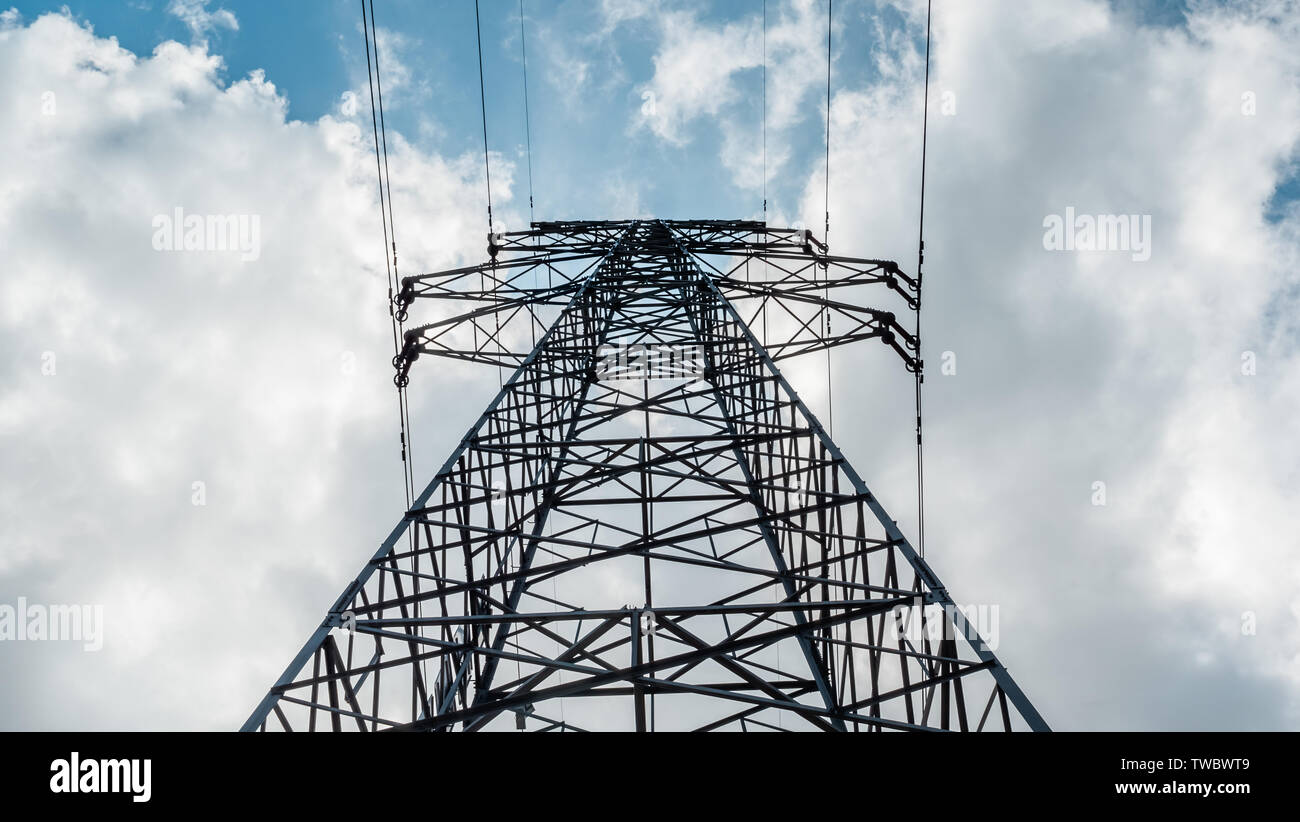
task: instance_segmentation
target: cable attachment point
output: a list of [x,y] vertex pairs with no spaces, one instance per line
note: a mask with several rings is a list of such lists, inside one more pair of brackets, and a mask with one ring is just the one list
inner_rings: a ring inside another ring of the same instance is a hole
[[415,296],[413,284],[409,278],[402,280],[402,290],[392,299],[393,313],[396,320],[400,323],[404,323],[408,317],[408,309],[414,300]]
[[409,371],[419,356],[418,340],[419,332],[413,330],[405,333],[405,344],[402,351],[393,358],[392,363],[397,373],[394,378],[395,385],[399,388],[406,388],[409,384]]
[[[821,258],[826,256],[829,246],[815,237],[810,229],[804,229],[800,243],[804,252],[808,255]],[[825,265],[824,260],[821,264]]]

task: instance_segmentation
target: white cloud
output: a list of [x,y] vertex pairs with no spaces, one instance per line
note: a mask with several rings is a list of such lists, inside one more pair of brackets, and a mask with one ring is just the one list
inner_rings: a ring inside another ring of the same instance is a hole
[[655,74],[647,89],[653,96],[653,104],[641,109],[643,119],[660,138],[679,146],[685,143],[684,127],[691,119],[703,115],[715,115],[726,105],[734,101],[737,93],[731,79],[734,72],[761,64],[760,31],[751,23],[731,23],[718,28],[700,27],[693,12],[667,12],[659,17],[663,40],[661,50],[654,57]]
[[[1289,430],[1300,395],[1300,348],[1291,316],[1300,290],[1300,208],[1279,225],[1265,221],[1263,209],[1300,149],[1300,7],[1295,2],[1192,4],[1185,28],[1153,28],[1102,0],[1068,0],[1054,4],[958,3],[936,7],[931,98],[926,322],[929,542],[933,564],[959,601],[997,602],[1003,609],[1002,656],[1048,718],[1063,728],[1294,727],[1300,722],[1300,575],[1294,512],[1300,509],[1299,449]],[[925,3],[879,3],[911,22],[907,32],[873,21],[869,85],[837,84],[832,107],[831,241],[837,253],[894,259],[915,270]],[[680,145],[711,120],[721,129],[718,159],[747,188],[761,183],[758,132],[738,105],[737,83],[753,66],[751,24],[711,23],[680,13],[663,17],[651,89],[668,104],[644,122],[667,144]],[[893,359],[869,347],[836,355],[836,415],[841,445],[909,533],[914,533],[910,382]],[[796,1],[776,5],[769,37],[769,170],[803,189],[797,219],[821,229],[825,172],[821,157],[790,154],[781,130],[814,113],[816,86],[825,79],[825,4]],[[1151,214],[1155,242],[1150,262],[1133,263],[1129,254],[1056,254],[1042,250],[1042,219],[1070,205],[1085,213]],[[819,357],[787,369],[826,420],[825,361]],[[958,355],[958,375],[944,378],[936,368],[944,350]],[[1253,378],[1239,371],[1242,351],[1253,350],[1262,364]],[[1108,506],[1091,506],[1092,482],[1108,483]],[[1246,611],[1259,617],[1258,635],[1242,636]],[[1252,116],[1242,113],[1245,92],[1261,103]],[[942,114],[945,92],[957,114]]]
[[[1300,719],[1300,627],[1291,608],[1300,598],[1294,520],[1300,501],[1296,440],[1286,434],[1300,388],[1296,337],[1267,331],[1269,306],[1297,287],[1297,225],[1266,223],[1263,207],[1300,140],[1300,58],[1290,44],[1300,32],[1296,5],[1272,21],[1241,8],[1194,8],[1187,30],[1144,28],[1123,19],[1105,3],[1081,0],[1038,8],[1027,19],[1020,4],[950,4],[937,19],[927,210],[927,341],[930,448],[928,524],[935,566],[960,599],[993,594],[1022,617],[1001,626],[1009,662],[1048,716],[1064,727],[1294,727]],[[839,252],[889,256],[914,270],[921,62],[905,43],[891,49],[875,85],[837,92],[833,109],[832,240]],[[1153,215],[1152,261],[1135,265],[1128,255],[1048,253],[1040,246],[1042,217],[1072,205],[1087,212]],[[841,406],[861,411],[864,430],[908,419],[910,400],[891,405],[850,386]],[[802,212],[815,225],[823,212],[820,170],[809,175]],[[950,379],[933,372],[944,350],[955,350],[964,366]],[[1240,354],[1255,349],[1269,372],[1242,376]],[[1254,116],[1243,116],[1241,94],[1250,88],[1269,103]],[[1095,479],[1109,484],[1108,507],[1092,508],[1087,490]],[[957,116],[942,116],[936,95],[947,89],[956,93]],[[1241,635],[1242,612],[1259,614],[1258,636]],[[911,456],[900,446],[889,462],[904,466]]]
[[601,0],[601,14],[603,21],[603,32],[607,35],[622,24],[656,17],[661,10],[661,4],[655,0]]
[[[653,106],[642,105],[635,122],[671,145],[684,146],[690,142],[692,124],[699,118],[717,118],[725,135],[719,159],[738,185],[754,190],[761,188],[763,176],[762,137],[750,106],[740,105],[753,90],[742,91],[738,84],[742,75],[760,71],[764,64],[764,34],[761,14],[749,14],[737,21],[715,23],[702,20],[696,9],[664,11],[656,16],[660,44],[653,58],[654,74],[643,90],[643,100],[653,101]],[[816,93],[825,83],[826,26],[825,5],[819,0],[793,0],[770,3],[766,38],[767,116],[767,178],[779,178],[792,154],[789,129],[823,109]]]
[[167,10],[168,13],[180,19],[190,30],[194,37],[203,38],[211,31],[221,29],[238,30],[239,26],[236,16],[230,11],[224,8],[208,10],[209,0],[170,0]]
[[[106,632],[105,650],[92,655],[53,643],[4,643],[0,668],[26,670],[0,684],[11,725],[51,728],[235,728],[363,561],[359,546],[371,545],[400,514],[399,470],[385,281],[368,111],[309,122],[286,121],[286,101],[259,71],[227,86],[219,80],[220,59],[203,44],[164,43],[140,59],[63,15],[0,30],[0,104],[6,122],[0,152],[23,159],[0,172],[0,242],[7,255],[0,293],[0,457],[8,477],[0,486],[0,589],[36,602],[103,604]],[[481,155],[446,158],[422,153],[390,129],[388,138],[402,272],[437,270],[481,256],[484,241]],[[260,217],[261,256],[242,264],[237,252],[154,252],[152,219],[177,207],[193,214],[246,214]],[[425,478],[477,413],[483,393],[412,393],[416,465]],[[509,203],[512,165],[496,157],[493,181],[502,202]],[[193,506],[194,482],[202,482],[206,506]],[[42,113],[47,89],[57,104],[52,114]],[[440,369],[441,380],[469,377],[453,369]],[[42,373],[46,353],[54,354],[54,374]]]
[[419,41],[401,33],[380,26],[374,34],[379,52],[380,68],[385,107],[389,107],[396,100],[400,103],[405,96],[427,96],[430,90],[427,80],[422,79],[417,82],[408,62],[408,54],[420,46]]

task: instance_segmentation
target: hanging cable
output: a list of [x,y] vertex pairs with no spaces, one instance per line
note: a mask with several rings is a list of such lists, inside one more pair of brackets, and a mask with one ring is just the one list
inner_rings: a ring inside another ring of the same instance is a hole
[[[833,0],[828,0],[826,95],[825,160],[825,179],[824,196],[825,218],[824,230],[825,254],[829,256],[829,207],[831,127],[832,49]],[[827,304],[824,309],[824,332],[826,343],[826,356],[828,391],[828,422],[830,434],[834,437],[834,416],[832,362],[832,353],[829,341],[831,334],[831,314],[829,306],[829,265],[826,269],[827,278],[823,291],[824,300]]]
[[489,149],[486,115],[486,104],[481,37],[481,27],[479,11],[479,1],[475,0],[475,13],[481,107],[487,199],[489,234],[493,234],[492,193],[491,187]]
[[393,268],[394,284],[400,283],[395,237],[395,222],[393,216],[393,200],[391,192],[391,175],[389,170],[385,120],[379,59],[379,50],[377,38],[377,30],[374,20],[374,4],[371,0],[370,12],[371,18],[371,29],[374,34],[375,76],[381,137],[382,137],[384,187],[386,189],[391,240],[391,249],[393,257]]
[[366,11],[366,0],[361,1],[361,14],[367,62],[368,86],[372,110],[372,131],[374,136],[376,165],[379,184],[380,210],[383,232],[383,245],[388,284],[389,311],[394,321],[394,347],[400,350],[400,345],[397,335],[397,328],[393,308],[393,300],[395,289],[393,274],[389,257],[390,247],[387,212],[384,203],[384,177],[381,163],[380,142],[378,131],[378,122],[370,48],[370,29]]
[[535,219],[534,209],[533,168],[531,141],[531,130],[528,81],[524,0],[519,1],[522,62],[524,87],[524,101],[526,128],[526,137],[529,191],[530,223]]
[[916,441],[917,451],[918,542],[921,558],[925,557],[924,484],[922,405],[923,361],[921,347],[921,300],[925,243],[924,232],[926,174],[926,160],[928,136],[928,97],[930,70],[931,24],[932,0],[927,0],[925,73],[923,112],[923,136],[918,241],[917,286],[917,299],[915,313],[915,336],[917,343],[918,366],[915,371]]
[[[374,39],[375,87],[378,98],[378,111],[383,160],[384,188],[386,192],[389,231],[391,243],[393,278],[392,287],[400,286],[391,185],[391,174],[389,170],[388,155],[378,40],[374,14],[374,0],[370,2],[371,32]],[[401,441],[403,452],[403,461],[406,477],[408,508],[413,503],[415,495],[414,488],[413,450],[408,395],[405,386],[399,386],[399,416],[401,423]],[[404,334],[404,324],[399,320],[397,324],[397,338],[399,345]],[[390,312],[396,320],[392,297],[390,293]],[[385,200],[381,195],[381,210]]]
[[833,7],[833,0],[828,0],[826,96],[825,153],[825,183],[824,200],[825,212],[824,241],[829,247],[829,197],[830,175],[831,103],[832,39]]
[[[761,100],[762,112],[761,116],[762,128],[762,209],[764,229],[767,225],[768,201],[767,188],[768,184],[767,113],[767,31],[768,27],[767,0],[763,0],[762,9],[762,93]],[[766,329],[767,300],[765,295],[762,304],[763,325]],[[749,257],[746,261],[746,280],[749,281]],[[764,260],[762,276],[766,281],[766,264]],[[766,333],[764,329],[763,346],[767,344]]]
[[[490,248],[495,249],[496,239],[493,219],[489,145],[486,115],[486,99],[481,38],[481,26],[478,0],[475,1],[476,40],[477,44],[485,170],[485,176],[487,195],[487,207]],[[498,304],[498,309],[495,313],[496,327],[495,342],[499,353],[504,353],[504,345],[501,334],[500,309]],[[493,290],[494,299],[500,302],[499,285],[496,273],[496,252],[492,250]],[[480,270],[480,292],[485,291],[485,274]],[[504,378],[500,367],[498,367],[499,388],[504,386]],[[477,348],[477,326],[475,332],[475,344]]]
[[[386,124],[383,113],[382,84],[379,62],[379,48],[372,0],[367,20],[366,1],[362,0],[361,11],[367,61],[368,85],[372,109],[372,131],[374,140],[386,271],[388,276],[388,301],[395,357],[400,355],[404,328],[394,309],[394,298],[400,278],[397,253],[386,136]],[[411,449],[409,403],[404,386],[398,384],[398,394],[401,456],[403,467],[403,483],[407,509],[412,506],[414,498],[414,482]],[[373,65],[371,46],[373,36]]]
[[[389,270],[389,312],[393,328],[394,350],[394,362],[400,356],[404,325],[395,308],[394,297],[396,286],[400,283],[391,190],[391,177],[388,166],[386,124],[384,117],[377,27],[375,23],[373,0],[370,4],[369,29],[366,25],[366,3],[362,0],[363,33],[366,43],[368,80],[374,79],[369,88],[372,108],[372,130],[374,134],[380,201],[381,220],[384,224],[386,266]],[[412,508],[415,499],[413,457],[410,434],[411,420],[408,396],[405,383],[398,381],[398,396],[401,454],[407,512]],[[421,605],[418,599],[418,555],[416,555],[417,568],[416,585],[417,601],[415,607],[417,620],[421,615]],[[407,528],[408,547],[414,552],[415,544],[413,529]],[[372,35],[374,39],[374,73],[371,79],[370,45]],[[420,677],[427,680],[427,665],[421,662]],[[385,199],[388,203],[385,217]],[[392,254],[390,267],[389,253],[390,249]]]

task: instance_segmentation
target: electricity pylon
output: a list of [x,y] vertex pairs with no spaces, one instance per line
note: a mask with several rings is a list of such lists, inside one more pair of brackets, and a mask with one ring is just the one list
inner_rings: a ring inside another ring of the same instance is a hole
[[243,726],[243,730],[758,730],[1048,730],[1042,718],[782,374],[777,362],[859,340],[880,339],[913,371],[921,368],[917,342],[890,313],[847,301],[865,290],[916,308],[919,286],[892,262],[832,256],[809,232],[740,221],[535,222],[529,231],[492,235],[485,264],[403,280],[396,308],[402,318],[417,299],[453,314],[407,333],[395,365],[400,386],[418,358],[435,356],[500,366],[509,374],[500,391]]

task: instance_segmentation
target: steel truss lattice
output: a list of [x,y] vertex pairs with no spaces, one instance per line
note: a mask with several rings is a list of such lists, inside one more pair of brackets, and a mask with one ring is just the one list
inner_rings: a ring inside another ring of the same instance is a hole
[[[400,385],[420,357],[441,357],[500,366],[510,373],[499,393],[246,722],[243,730],[758,730],[1048,730],[1038,713],[781,373],[778,361],[865,339],[880,339],[911,371],[921,368],[916,341],[890,313],[857,305],[850,298],[865,289],[914,309],[919,286],[892,262],[831,256],[810,233],[748,221],[535,222],[530,230],[490,237],[487,264],[405,279],[395,308],[403,316],[420,300],[451,315],[408,332],[395,364]],[[692,351],[692,368],[645,380],[636,371],[659,352]]]

